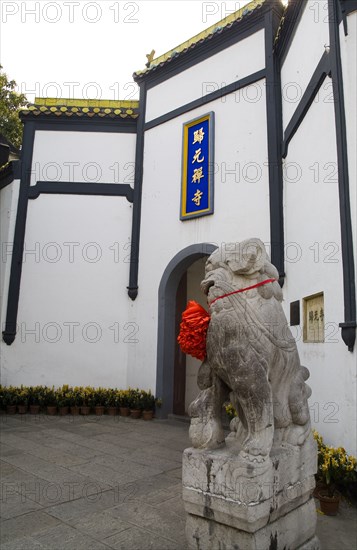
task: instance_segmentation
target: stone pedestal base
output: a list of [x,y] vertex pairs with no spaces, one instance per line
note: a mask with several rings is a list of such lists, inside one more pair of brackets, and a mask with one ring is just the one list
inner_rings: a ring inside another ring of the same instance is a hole
[[187,517],[186,531],[189,548],[193,550],[289,550],[317,550],[319,546],[318,540],[315,536],[316,518],[315,504],[311,496],[315,483],[314,474],[316,470],[316,446],[312,436],[301,447],[283,444],[277,449],[272,450],[270,458],[264,462],[247,462],[240,457],[239,448],[234,440],[227,440],[227,445],[221,449],[211,450],[185,449],[183,459],[183,499]]

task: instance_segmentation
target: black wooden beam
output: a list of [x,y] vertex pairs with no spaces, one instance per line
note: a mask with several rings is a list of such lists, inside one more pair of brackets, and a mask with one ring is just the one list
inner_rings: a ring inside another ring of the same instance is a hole
[[342,70],[339,27],[339,11],[340,7],[339,0],[328,0],[329,14],[330,49],[331,61],[331,70],[334,100],[337,153],[341,232],[341,240],[343,271],[344,313],[345,320],[339,324],[342,331],[342,338],[349,350],[353,351],[356,335],[356,299],[354,257],[354,248],[352,231],[348,165],[346,119],[344,101],[343,77]]
[[56,182],[38,181],[35,186],[30,186],[28,192],[28,199],[37,199],[42,194],[79,194],[103,196],[125,196],[129,202],[133,203],[133,190],[129,184],[87,183],[89,182]]

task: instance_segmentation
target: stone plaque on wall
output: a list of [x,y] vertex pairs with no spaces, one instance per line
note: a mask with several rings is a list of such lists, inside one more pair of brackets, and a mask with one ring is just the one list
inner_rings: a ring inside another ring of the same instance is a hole
[[304,298],[304,318],[303,337],[303,341],[307,343],[319,343],[324,342],[324,297],[323,293],[320,293]]

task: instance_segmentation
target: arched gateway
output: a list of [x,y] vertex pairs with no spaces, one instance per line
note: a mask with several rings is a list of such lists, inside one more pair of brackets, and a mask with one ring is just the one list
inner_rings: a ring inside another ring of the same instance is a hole
[[162,399],[162,404],[160,415],[165,417],[174,411],[174,394],[175,352],[177,333],[176,313],[177,311],[177,298],[179,286],[183,276],[194,262],[200,259],[208,256],[217,248],[215,245],[207,243],[201,243],[188,246],[175,255],[166,267],[160,282],[158,294],[158,324],[157,369],[156,395]]

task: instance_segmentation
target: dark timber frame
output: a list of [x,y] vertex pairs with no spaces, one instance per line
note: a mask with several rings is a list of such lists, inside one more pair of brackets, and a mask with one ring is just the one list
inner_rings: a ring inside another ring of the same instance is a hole
[[271,260],[279,272],[279,285],[283,285],[285,276],[284,259],[284,230],[283,207],[283,180],[281,156],[282,130],[282,111],[280,66],[277,58],[274,54],[274,39],[281,20],[283,10],[281,5],[279,10],[272,8],[265,16],[265,51],[266,73],[266,92],[267,126],[268,159],[269,181],[270,221]]
[[141,217],[142,192],[143,174],[144,141],[145,137],[144,130],[146,110],[146,102],[147,92],[146,83],[142,82],[140,86],[139,116],[137,134],[135,161],[135,177],[133,204],[132,232],[131,239],[131,247],[130,266],[128,294],[131,299],[135,300],[138,294],[138,280],[139,258],[140,235]]
[[37,181],[35,185],[28,188],[28,199],[37,199],[42,194],[80,194],[102,196],[125,196],[129,202],[133,203],[133,188],[128,184],[124,184],[76,182],[55,182]]
[[346,123],[344,99],[343,79],[341,57],[339,27],[339,21],[341,21],[339,0],[328,0],[329,14],[329,20],[331,67],[332,82],[334,99],[337,157],[340,206],[341,238],[343,273],[344,307],[344,321],[339,324],[342,331],[342,339],[348,347],[349,351],[353,351],[356,335],[356,299],[353,240],[352,229],[349,184]]
[[133,189],[127,184],[116,184],[76,182],[36,182],[35,186],[30,186],[32,161],[35,135],[36,130],[109,132],[136,133],[136,120],[97,119],[63,120],[61,118],[48,120],[48,116],[44,115],[37,116],[30,114],[25,117],[23,140],[23,154],[21,162],[21,178],[11,266],[6,319],[3,333],[3,341],[10,346],[15,341],[17,326],[17,318],[22,268],[23,254],[28,204],[28,199],[36,199],[42,193],[99,195],[104,196],[125,196],[129,202],[133,202]]

